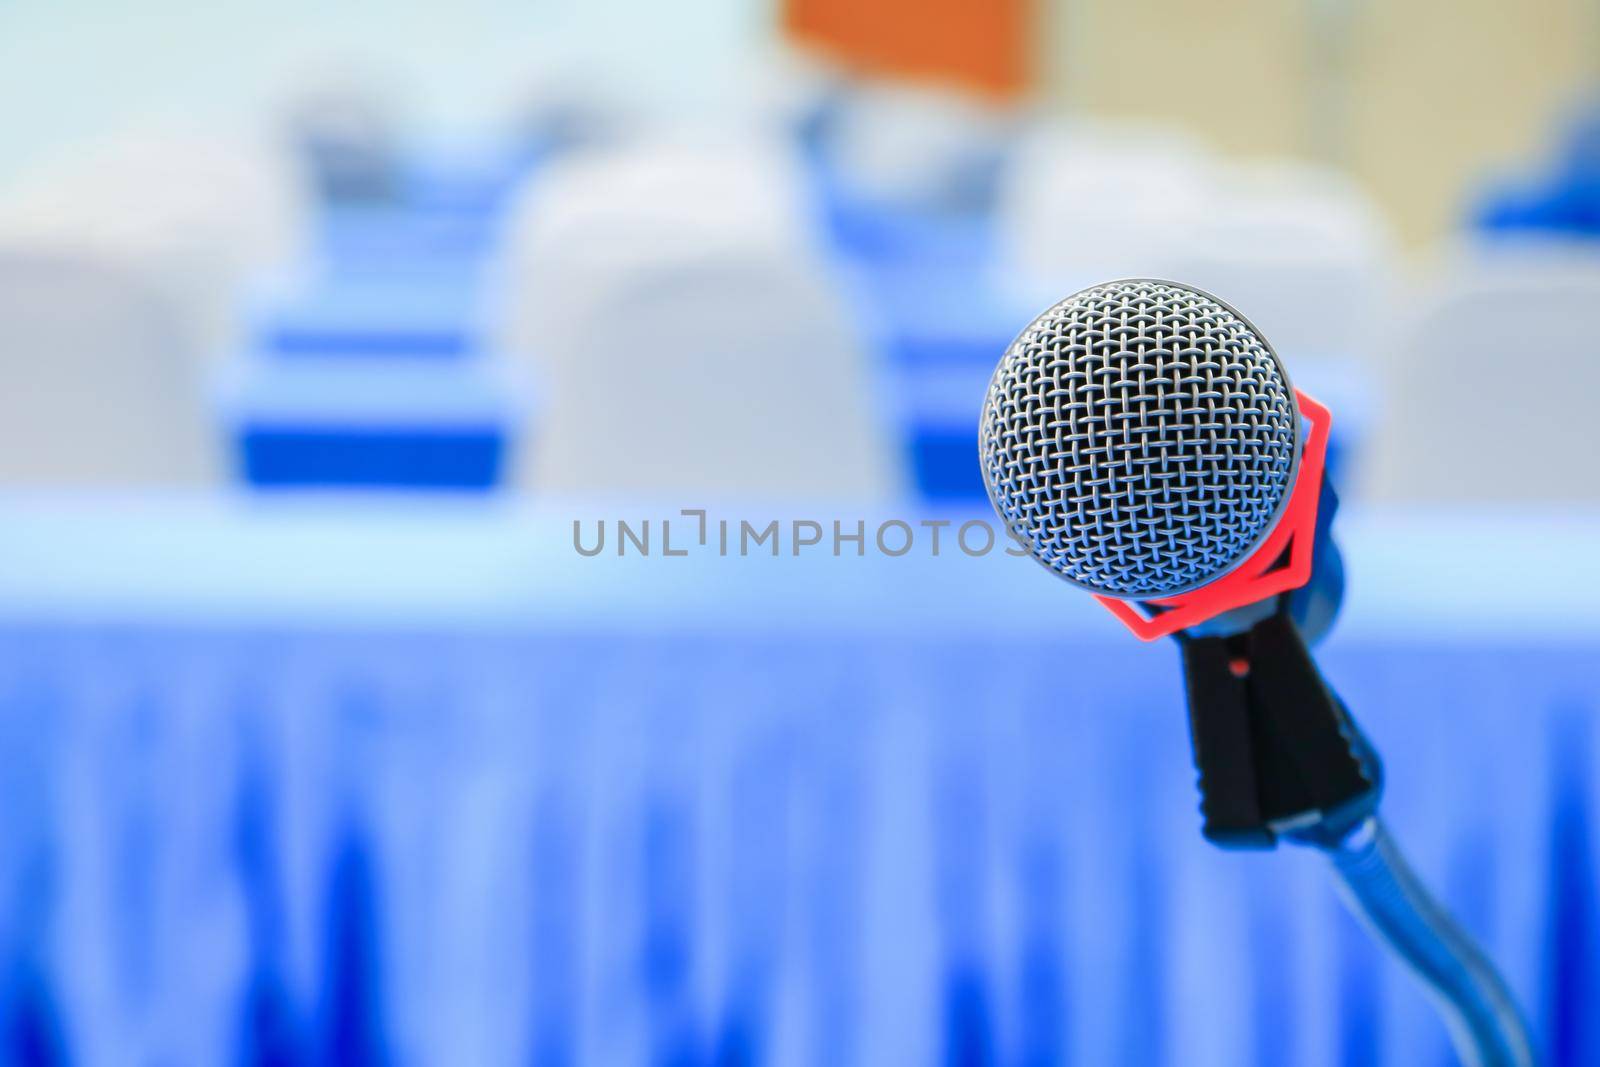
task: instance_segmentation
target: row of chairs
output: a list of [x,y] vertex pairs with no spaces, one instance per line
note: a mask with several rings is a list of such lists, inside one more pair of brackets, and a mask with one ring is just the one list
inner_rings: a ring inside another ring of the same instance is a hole
[[[876,99],[869,115],[900,138],[866,151],[859,108],[813,143],[773,128],[638,136],[545,161],[473,217],[488,234],[451,272],[428,274],[440,250],[384,244],[406,210],[321,216],[280,153],[191,138],[148,138],[39,173],[0,210],[0,357],[9,386],[0,402],[0,479],[11,484],[215,484],[230,466],[227,426],[293,393],[274,369],[270,402],[219,387],[218,352],[272,348],[275,369],[309,333],[282,310],[241,316],[239,295],[284,262],[326,259],[310,235],[355,232],[368,244],[361,277],[383,297],[365,311],[371,327],[405,325],[420,296],[471,280],[457,317],[474,325],[470,367],[537,386],[537,403],[503,405],[509,481],[542,492],[697,492],[725,495],[941,496],[934,458],[964,473],[986,373],[1016,328],[1049,300],[1108,276],[1171,275],[1214,289],[1256,320],[1309,388],[1344,393],[1363,488],[1386,498],[1600,498],[1600,478],[1585,461],[1587,388],[1600,374],[1586,317],[1600,295],[1600,252],[1550,242],[1453,248],[1420,282],[1402,272],[1382,218],[1348,181],[1305,166],[1232,164],[1167,131],[961,112],[961,137],[931,121],[926,98]],[[338,389],[361,411],[404,373],[341,352],[338,373],[318,378],[293,364],[324,430],[339,419]]]

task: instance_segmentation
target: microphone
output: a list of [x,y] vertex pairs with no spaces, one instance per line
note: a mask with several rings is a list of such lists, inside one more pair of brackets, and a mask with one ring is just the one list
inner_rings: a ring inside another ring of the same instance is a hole
[[[1330,418],[1325,408],[1295,389],[1271,345],[1240,313],[1209,293],[1175,282],[1131,278],[1088,288],[1052,306],[1023,330],[999,361],[983,406],[979,451],[985,482],[998,515],[1035,560],[1058,577],[1091,592],[1139,637],[1175,636],[1182,647],[1205,837],[1224,847],[1273,847],[1286,828],[1335,840],[1376,809],[1382,768],[1311,662],[1290,595],[1310,582],[1319,516],[1326,548],[1333,505],[1323,507],[1322,460]],[[1342,589],[1342,570],[1334,565],[1330,577]],[[1293,740],[1293,759],[1285,759],[1285,737]],[[1332,611],[1324,609],[1316,621],[1323,630]],[[1301,599],[1326,605],[1328,595]]]
[[1171,635],[1182,651],[1204,837],[1226,848],[1272,848],[1281,838],[1327,851],[1352,910],[1434,991],[1463,1063],[1500,1067],[1532,1065],[1531,1043],[1513,999],[1491,964],[1422,887],[1377,817],[1383,772],[1376,754],[1316,667],[1307,645],[1329,627],[1343,589],[1343,569],[1330,532],[1337,500],[1322,471],[1331,415],[1313,398],[1296,390],[1270,344],[1243,315],[1210,293],[1173,281],[1127,278],[1084,289],[1043,312],[1012,342],[993,374],[980,420],[979,457],[990,499],[1001,520],[1039,565],[1094,595],[1142,640]]
[[1295,390],[1274,349],[1244,316],[1214,296],[1175,282],[1125,279],[1077,292],[1038,316],[1013,342],[992,377],[980,424],[980,460],[995,511],[1033,558],[1060,578],[1089,590],[1143,640],[1208,626],[1211,633],[1236,633],[1269,614],[1275,598],[1318,579],[1317,588],[1295,600],[1296,621],[1312,640],[1327,630],[1342,592],[1342,570],[1329,534],[1336,498],[1322,476],[1330,416],[1314,399]]

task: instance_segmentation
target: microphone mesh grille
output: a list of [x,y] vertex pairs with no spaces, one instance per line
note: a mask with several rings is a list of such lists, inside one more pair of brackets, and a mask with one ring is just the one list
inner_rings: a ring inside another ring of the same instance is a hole
[[1098,593],[1131,599],[1156,599],[1185,592],[1217,579],[1246,558],[1270,532],[1286,504],[1298,461],[1299,414],[1291,386],[1274,352],[1247,321],[1212,296],[1179,284],[1148,280],[1110,282],[1080,292],[1044,312],[1012,343],[993,375],[980,420],[980,459],[990,497],[998,514],[1038,561],[1065,579]]

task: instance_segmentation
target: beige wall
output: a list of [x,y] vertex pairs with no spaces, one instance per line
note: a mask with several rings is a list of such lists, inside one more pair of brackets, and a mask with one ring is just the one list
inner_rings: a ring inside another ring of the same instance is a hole
[[1310,155],[1348,166],[1378,195],[1406,240],[1415,244],[1445,231],[1460,218],[1474,183],[1492,170],[1521,165],[1542,149],[1556,120],[1600,76],[1600,0],[1218,0],[1208,3],[1149,0],[1050,0],[1038,63],[1047,96],[1055,105],[1105,115],[1168,118],[1192,127],[1220,148],[1237,153]]

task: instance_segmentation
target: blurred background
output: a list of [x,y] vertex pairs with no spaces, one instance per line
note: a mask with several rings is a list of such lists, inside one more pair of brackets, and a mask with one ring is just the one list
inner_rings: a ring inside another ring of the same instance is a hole
[[[1386,758],[1388,819],[1422,872],[1507,971],[1552,1065],[1600,1065],[1600,896],[1596,832],[1600,635],[1600,5],[1586,0],[1222,0],[1206,5],[1100,0],[467,0],[446,4],[0,2],[0,1064],[487,1064],[1407,1065],[1452,1063],[1445,1033],[1418,989],[1341,910],[1317,855],[1219,853],[1201,840],[1176,654],[1134,642],[1103,610],[1021,559],[959,550],[961,524],[992,517],[976,465],[977,412],[995,361],[1034,314],[1081,287],[1117,276],[1169,276],[1213,290],[1263,328],[1300,386],[1330,405],[1349,598],[1325,670]],[[781,550],[717,551],[718,525],[777,521]],[[904,555],[873,544],[879,524],[900,520],[916,538]],[[820,546],[791,548],[794,519],[819,523]]]

